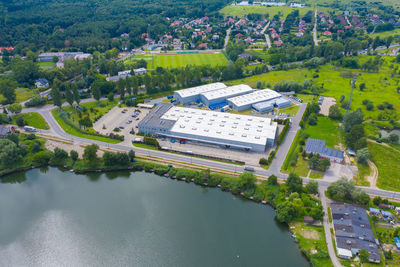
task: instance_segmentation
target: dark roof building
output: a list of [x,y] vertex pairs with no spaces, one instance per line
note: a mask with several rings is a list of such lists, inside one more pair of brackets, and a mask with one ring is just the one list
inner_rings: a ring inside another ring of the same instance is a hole
[[343,163],[344,159],[344,152],[339,150],[328,148],[326,147],[326,143],[324,140],[308,138],[305,148],[306,153],[320,154],[320,157],[328,159],[332,162]]
[[239,53],[238,58],[243,58],[247,60],[252,60],[253,58],[253,56],[251,54],[247,53],[242,53],[244,54],[240,54]]
[[[350,251],[354,255],[358,254],[361,249],[366,249],[369,253],[369,262],[380,263],[380,254],[378,248],[377,242],[372,231],[368,216],[364,208],[348,204],[340,203],[335,203],[331,205],[332,217],[336,241],[336,245],[339,257],[341,257],[341,252],[345,255]],[[342,258],[347,258],[346,255]]]
[[12,133],[11,127],[7,126],[1,126],[0,124],[0,139],[4,138],[6,135],[7,137],[7,135]]

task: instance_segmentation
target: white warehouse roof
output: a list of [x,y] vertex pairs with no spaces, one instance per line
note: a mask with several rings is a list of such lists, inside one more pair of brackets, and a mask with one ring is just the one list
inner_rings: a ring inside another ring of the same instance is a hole
[[202,93],[208,92],[210,91],[217,90],[222,88],[226,88],[226,85],[218,82],[219,83],[213,83],[195,87],[175,91],[175,93],[179,94],[182,98],[198,95]]
[[275,91],[274,91],[270,89],[265,89],[261,90],[257,90],[249,94],[228,98],[227,100],[236,106],[242,106],[249,105],[269,100],[280,97],[281,95]]
[[170,130],[170,133],[177,134],[183,134],[197,136],[199,140],[210,137],[216,138],[222,140],[261,145],[265,146],[267,143],[267,139],[275,140],[277,128],[277,123],[268,118],[263,118],[251,116],[225,113],[180,107],[173,106],[160,118],[162,119],[176,121]]
[[251,87],[247,85],[241,84],[242,85],[237,85],[224,88],[207,92],[200,94],[208,100],[212,100],[222,98],[226,98],[234,95],[250,93],[250,92],[254,91]]

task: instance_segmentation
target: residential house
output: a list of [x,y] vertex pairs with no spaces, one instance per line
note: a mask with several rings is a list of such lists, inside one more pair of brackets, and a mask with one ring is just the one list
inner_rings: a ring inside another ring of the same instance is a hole
[[35,84],[36,88],[48,88],[49,86],[49,81],[47,79],[43,78],[38,78],[40,79],[36,80]]

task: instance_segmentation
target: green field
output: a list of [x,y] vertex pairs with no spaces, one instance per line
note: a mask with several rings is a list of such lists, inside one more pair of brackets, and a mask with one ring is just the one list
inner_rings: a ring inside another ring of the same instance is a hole
[[[378,115],[382,112],[375,107],[379,104],[386,102],[393,104],[395,110],[400,110],[400,94],[397,93],[398,82],[398,78],[391,76],[391,71],[389,66],[393,64],[394,67],[399,66],[400,64],[390,62],[394,59],[390,57],[383,57],[385,61],[379,73],[371,73],[355,70],[341,68],[328,64],[321,66],[318,72],[304,68],[285,71],[272,71],[264,74],[252,76],[244,79],[229,82],[229,84],[239,84],[244,83],[249,85],[255,89],[258,81],[263,81],[270,84],[272,88],[274,84],[283,80],[302,82],[307,79],[312,80],[317,86],[322,86],[326,90],[321,95],[334,97],[339,104],[340,95],[344,95],[348,100],[351,90],[351,79],[348,74],[355,73],[359,73],[357,84],[366,83],[366,88],[364,91],[354,90],[352,100],[351,109],[354,110],[361,108],[365,118],[377,119]],[[375,106],[374,110],[368,111],[362,103],[365,99],[371,100]],[[396,119],[400,119],[399,114],[393,114],[392,118]],[[360,62],[368,59],[368,56],[362,57]]]
[[228,62],[227,58],[221,53],[212,53],[210,54],[188,54],[166,55],[160,54],[152,55],[148,54],[142,55],[135,55],[124,60],[125,64],[129,64],[134,60],[138,60],[142,59],[146,60],[148,65],[147,68],[150,69],[154,69],[158,67],[169,68],[178,68],[185,67],[189,65],[194,65],[199,66],[203,65],[218,66],[225,66]]
[[342,131],[338,128],[338,123],[328,118],[329,117],[318,116],[318,120],[317,125],[308,125],[305,129],[305,133],[309,134],[309,138],[314,138],[324,140],[326,141],[326,146],[332,148],[333,148],[337,145],[339,145],[342,141],[342,135],[343,135]]
[[27,100],[31,98],[35,95],[31,90],[23,88],[17,88],[15,92],[16,94],[16,102],[19,103]]
[[51,70],[55,68],[56,67],[56,63],[52,62],[38,62],[39,68],[43,70]]
[[387,190],[400,191],[400,178],[399,174],[400,158],[400,151],[394,148],[389,147],[382,144],[378,144],[373,142],[369,142],[368,146],[371,156],[371,160],[374,162],[378,169],[378,176],[377,185],[379,188]]
[[[44,119],[39,113],[35,112],[31,112],[29,113],[23,113],[22,115],[28,126],[30,126],[34,127],[38,129],[49,129],[49,127],[45,120]],[[15,115],[13,119],[13,124],[15,124]]]
[[243,17],[246,15],[255,13],[260,14],[269,14],[270,19],[271,18],[275,15],[279,13],[279,12],[285,17],[294,10],[299,10],[300,16],[304,15],[307,11],[312,10],[314,9],[310,7],[300,8],[292,8],[288,6],[277,7],[273,6],[274,7],[260,6],[251,6],[229,5],[220,10],[220,11],[224,16]]
[[391,31],[389,31],[381,32],[368,35],[372,38],[376,38],[374,37],[378,36],[382,39],[387,38],[389,36],[391,36],[400,35],[400,29],[398,28]]

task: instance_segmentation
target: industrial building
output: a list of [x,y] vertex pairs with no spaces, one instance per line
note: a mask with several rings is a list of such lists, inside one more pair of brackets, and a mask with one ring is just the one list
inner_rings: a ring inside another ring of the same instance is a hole
[[354,255],[358,255],[361,249],[366,249],[369,253],[368,261],[375,263],[380,263],[381,259],[378,247],[379,242],[375,239],[366,210],[364,208],[348,204],[340,203],[333,203],[331,206],[332,217],[334,228],[335,241],[338,257],[349,259]]
[[227,99],[227,103],[235,110],[237,111],[241,111],[246,110],[251,108],[253,104],[256,104],[262,102],[267,101],[281,97],[281,95],[275,91],[268,89],[264,89],[262,90],[255,90],[254,92],[244,95],[234,97],[230,98]]
[[161,103],[148,114],[139,124],[138,129],[140,133],[163,137],[167,137],[217,145],[226,148],[233,148],[248,151],[264,152],[267,146],[273,146],[278,133],[277,128],[277,123],[268,118],[263,118],[244,115],[233,114],[181,107],[177,107],[169,103]]
[[184,104],[182,105],[188,104],[192,102],[199,102],[200,100],[200,94],[215,90],[216,90],[228,87],[225,84],[221,83],[211,83],[213,84],[209,84],[190,88],[179,90],[174,92],[174,97],[179,104]]
[[274,99],[258,103],[252,105],[252,108],[259,113],[263,113],[267,112],[272,111],[274,107],[281,108],[279,109],[287,107],[291,105],[291,101],[288,99],[281,97],[278,98],[274,98]]
[[219,89],[206,92],[200,94],[200,99],[202,103],[211,109],[221,108],[222,107],[228,104],[226,102],[228,98],[234,97],[242,95],[248,95],[248,94],[253,92],[255,90],[251,88],[251,87],[247,85],[242,84]]
[[339,150],[328,148],[327,148],[325,144],[326,143],[324,140],[316,139],[309,138],[305,146],[305,150],[307,154],[313,153],[315,156],[315,154],[319,154],[321,158],[325,158],[331,161],[331,162],[342,163],[344,162],[344,152]]

